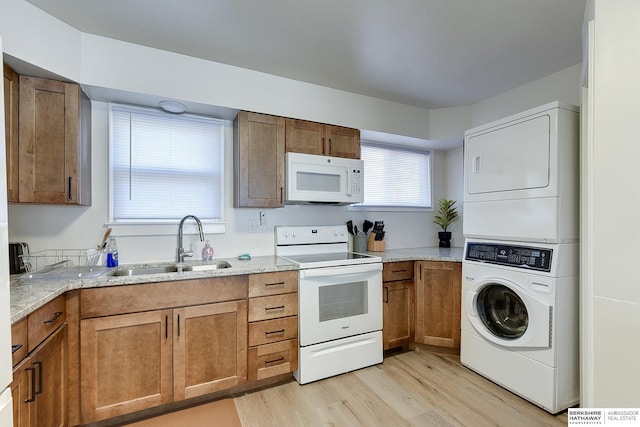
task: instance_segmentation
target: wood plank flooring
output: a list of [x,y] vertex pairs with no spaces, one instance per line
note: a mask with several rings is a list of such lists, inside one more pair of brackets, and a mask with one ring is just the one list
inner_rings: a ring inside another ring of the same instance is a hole
[[408,352],[386,357],[383,364],[301,386],[293,382],[235,397],[234,401],[243,427],[270,426],[484,426],[567,426],[567,411],[554,416],[462,366],[457,355],[438,353],[418,347],[415,351]]

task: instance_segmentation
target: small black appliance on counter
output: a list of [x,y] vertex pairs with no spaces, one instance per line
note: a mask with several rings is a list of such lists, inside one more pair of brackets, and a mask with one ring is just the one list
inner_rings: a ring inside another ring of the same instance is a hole
[[10,241],[9,246],[9,258],[10,274],[18,274],[25,273],[26,270],[23,259],[23,255],[29,255],[29,248],[27,243],[21,242],[14,243]]

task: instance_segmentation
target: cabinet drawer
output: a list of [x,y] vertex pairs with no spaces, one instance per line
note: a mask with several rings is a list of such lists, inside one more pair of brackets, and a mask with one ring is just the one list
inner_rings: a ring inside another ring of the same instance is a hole
[[164,282],[119,286],[82,289],[80,295],[80,312],[81,319],[155,310],[159,310],[167,308],[238,300],[247,298],[247,275],[231,276]]
[[28,351],[28,333],[27,324],[28,326],[27,318],[25,318],[13,324],[11,328],[12,340],[12,348],[15,346],[20,346],[16,351],[12,353],[12,361],[14,366],[19,362],[27,355]]
[[48,336],[66,321],[66,316],[65,297],[62,295],[55,299],[28,315],[28,353],[33,350]]
[[295,371],[298,366],[298,344],[297,339],[290,340],[249,348],[248,357],[248,377],[249,381],[259,380]]
[[295,316],[285,318],[249,323],[249,347],[275,342],[297,338],[298,334],[298,317]]
[[298,314],[298,293],[291,293],[289,294],[252,298],[249,299],[249,314],[248,316],[249,322],[272,319],[296,315]]
[[297,292],[298,284],[298,273],[295,271],[288,271],[284,272],[254,274],[249,275],[249,297],[257,297]]
[[413,261],[404,261],[402,262],[397,262],[387,263],[383,264],[383,282],[391,281],[406,280],[414,278],[414,268]]

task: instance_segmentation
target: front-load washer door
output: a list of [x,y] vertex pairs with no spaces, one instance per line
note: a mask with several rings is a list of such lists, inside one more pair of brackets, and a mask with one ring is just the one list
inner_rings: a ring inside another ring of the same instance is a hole
[[507,347],[533,347],[546,348],[551,346],[551,335],[552,307],[513,283],[502,279],[494,279],[478,282],[468,291],[465,297],[465,307],[468,318],[475,330],[484,338],[496,344]]

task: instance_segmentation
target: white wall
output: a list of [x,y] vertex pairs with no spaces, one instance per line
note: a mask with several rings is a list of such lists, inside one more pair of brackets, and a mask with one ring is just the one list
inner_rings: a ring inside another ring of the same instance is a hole
[[640,156],[640,146],[637,142],[639,132],[640,99],[637,95],[640,91],[640,48],[637,42],[640,35],[640,3],[634,0],[596,0],[594,11],[594,35],[589,53],[588,103],[586,133],[583,161],[584,207],[586,213],[581,237],[585,242],[586,261],[583,270],[582,284],[585,295],[583,318],[583,339],[587,338],[587,345],[583,349],[583,405],[593,407],[617,407],[640,408],[640,394],[637,386],[640,382],[640,289],[635,268],[637,261],[640,230],[637,226],[640,201],[637,160]]
[[499,95],[477,103],[471,106],[471,127],[477,126],[554,101],[559,101],[574,105],[580,106],[580,85],[581,63],[534,81]]
[[[232,138],[228,138],[226,148],[226,208],[227,230],[225,234],[207,235],[215,251],[215,257],[234,257],[242,253],[250,253],[254,255],[271,255],[274,250],[273,225],[340,224],[350,219],[360,226],[365,219],[386,221],[386,247],[391,248],[430,246],[437,245],[436,226],[432,222],[433,213],[409,213],[348,211],[345,207],[325,206],[288,206],[278,209],[266,209],[267,233],[248,233],[248,219],[257,219],[259,209],[233,208]],[[92,102],[92,185],[93,195],[91,207],[9,204],[10,237],[12,241],[27,241],[32,251],[59,248],[89,248],[95,246],[103,234],[108,210],[108,104],[101,102]],[[174,234],[161,236],[137,237],[117,236],[121,263],[130,263],[174,260],[177,243],[178,223]],[[443,153],[434,152],[435,197],[441,197],[444,193],[446,164]],[[186,235],[185,248],[192,244],[198,255],[202,245],[195,235]]]
[[0,34],[3,38],[5,52],[13,57],[81,84],[200,103],[235,109],[242,109],[400,135],[428,139],[428,110],[424,109],[311,84],[178,54],[145,47],[80,32],[50,16],[23,0],[4,0],[0,5]]
[[463,171],[463,147],[459,147],[443,153],[444,159],[444,165],[446,173],[444,179],[445,188],[444,189],[444,197],[448,199],[456,200],[456,205],[458,209],[459,216],[459,220],[455,222],[451,228],[452,236],[452,246],[460,247],[464,246],[464,237],[462,231],[462,225],[464,214],[463,206],[464,194]]
[[[556,99],[577,104],[577,79],[571,81],[579,66],[568,69],[475,105],[429,111],[418,108],[313,85],[189,57],[80,33],[22,0],[5,0],[0,7],[0,32],[5,38],[5,50],[12,56],[86,85],[134,92],[232,108],[238,108],[296,117],[423,139],[461,139],[464,131],[483,120],[490,120]],[[350,219],[361,224],[364,219],[385,220],[387,249],[437,245],[437,226],[432,222],[433,213],[417,212],[407,213],[350,211],[342,207],[287,206],[281,209],[267,210],[267,233],[248,233],[248,220],[257,218],[259,209],[234,209],[232,205],[231,142],[230,138],[226,149],[227,179],[226,206],[227,234],[210,236],[217,257],[232,257],[245,252],[260,255],[273,253],[273,225],[342,223]],[[93,205],[89,207],[9,205],[10,237],[13,241],[27,241],[33,250],[57,248],[88,248],[94,246],[102,235],[107,217],[107,104],[94,101],[92,139]],[[462,149],[459,145],[451,151],[434,151],[434,202],[441,197],[457,199],[462,210]],[[169,260],[174,259],[177,236],[167,235],[148,237],[119,237],[121,263]],[[458,220],[453,229],[453,246],[462,246],[462,222]],[[198,252],[201,244],[188,235],[184,240]]]

